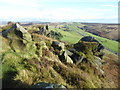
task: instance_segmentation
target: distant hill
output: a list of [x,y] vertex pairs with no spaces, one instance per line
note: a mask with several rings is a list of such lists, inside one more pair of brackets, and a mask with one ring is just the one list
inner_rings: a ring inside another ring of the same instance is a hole
[[103,37],[113,40],[119,41],[120,38],[118,36],[118,24],[109,24],[95,23],[82,23],[82,24],[87,26],[83,28],[85,29],[85,30],[90,33]]

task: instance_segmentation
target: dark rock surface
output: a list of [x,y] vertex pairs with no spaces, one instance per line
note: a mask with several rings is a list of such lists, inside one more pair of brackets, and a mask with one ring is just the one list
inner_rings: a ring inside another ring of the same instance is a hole
[[58,55],[61,61],[69,63],[73,63],[72,59],[70,58],[65,50],[65,44],[61,42],[54,41],[52,42],[52,46],[54,49],[54,53]]
[[45,89],[50,88],[61,88],[62,90],[62,88],[66,89],[66,87],[62,85],[58,84],[54,84],[41,82],[39,83],[38,83],[32,87],[35,88],[47,88]]

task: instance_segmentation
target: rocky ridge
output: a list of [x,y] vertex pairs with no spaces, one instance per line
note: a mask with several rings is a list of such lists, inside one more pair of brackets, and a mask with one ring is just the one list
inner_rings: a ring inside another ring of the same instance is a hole
[[[66,88],[92,88],[111,87],[115,87],[114,83],[110,84],[104,80],[104,71],[102,68],[104,61],[105,60],[102,60],[104,54],[103,52],[104,46],[102,45],[94,38],[88,36],[83,38],[78,41],[78,43],[72,45],[66,44],[57,40],[45,38],[40,33],[38,34],[39,35],[27,33],[29,32],[17,23],[15,23],[8,29],[2,32],[2,39],[6,40],[5,44],[7,44],[8,49],[2,51],[2,55],[3,73],[3,87],[10,87],[17,82],[15,86],[16,87],[32,87],[36,84],[40,82],[51,83],[52,87],[49,88],[53,88],[54,84],[64,85]],[[6,72],[9,72],[13,74],[12,76],[9,76],[9,73]],[[11,83],[9,82],[13,82],[9,85],[7,85],[7,83]],[[10,68],[8,69],[4,70],[6,69],[4,68]]]

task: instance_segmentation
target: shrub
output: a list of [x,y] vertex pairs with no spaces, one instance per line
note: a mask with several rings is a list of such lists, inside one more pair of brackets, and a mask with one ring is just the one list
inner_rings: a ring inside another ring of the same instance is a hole
[[51,31],[50,33],[51,37],[52,37],[58,40],[62,40],[60,39],[64,37],[63,36],[60,32]]

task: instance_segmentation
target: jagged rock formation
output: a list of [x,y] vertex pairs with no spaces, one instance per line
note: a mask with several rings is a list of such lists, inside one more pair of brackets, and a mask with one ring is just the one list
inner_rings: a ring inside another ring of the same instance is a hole
[[53,52],[58,55],[61,61],[69,63],[73,63],[72,59],[68,56],[65,50],[65,46],[64,43],[59,42],[55,41],[54,42],[53,40],[52,45],[55,51]]
[[50,32],[47,24],[46,26],[41,25],[36,26],[40,29],[39,30],[38,33],[44,35],[46,35],[47,36]]
[[75,45],[71,48],[67,50],[68,54],[76,65],[79,65],[81,62],[81,64],[85,62],[86,63],[90,64],[91,65],[101,72],[102,75],[104,73],[102,69],[101,70],[102,62],[104,62],[102,59],[102,58],[104,54],[102,50],[104,49],[104,46],[101,44],[96,40],[92,37],[91,36],[87,36],[85,37],[84,37],[81,39],[80,40],[78,43],[74,44]]
[[[92,55],[94,55],[100,57],[102,59],[103,54],[104,55],[102,51],[104,48],[105,47],[92,37],[90,36],[85,36],[87,37],[83,37],[78,43],[74,44],[74,46],[75,50],[79,52],[80,51],[85,54],[87,55],[90,54],[89,56]],[[89,58],[90,57],[88,57],[88,58]]]
[[35,44],[32,40],[32,38],[30,34],[22,27],[17,23],[16,24],[12,24],[14,25],[10,28],[2,32],[2,35],[5,37],[9,39],[10,43],[9,44],[13,51],[17,52],[15,53],[20,53],[24,55],[24,54],[28,54],[29,57],[29,55],[37,57],[35,54],[36,50],[36,48]]
[[48,25],[35,25],[34,24],[33,29],[36,28],[34,32],[35,33],[42,35],[46,35],[45,36],[53,38],[59,40],[63,37],[61,33],[59,32],[54,31],[50,30]]
[[[2,34],[3,36],[8,38],[11,39],[17,38],[18,35],[18,39],[19,38],[23,39],[27,41],[31,41],[32,39],[30,34],[22,27],[17,23],[15,24],[10,28],[2,32]],[[15,35],[16,37],[14,37]]]
[[97,41],[94,37],[90,36],[86,36],[82,38],[81,41],[92,42],[97,42],[98,44],[97,50],[99,53],[101,49],[102,51],[104,48],[104,46]]

